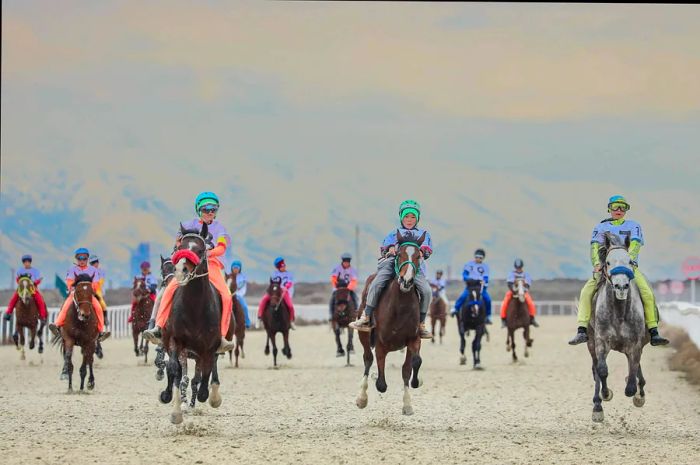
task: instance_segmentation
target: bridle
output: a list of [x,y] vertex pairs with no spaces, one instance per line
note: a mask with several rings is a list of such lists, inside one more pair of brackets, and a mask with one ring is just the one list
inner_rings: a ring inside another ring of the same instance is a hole
[[[634,279],[634,272],[630,267],[620,265],[608,271],[607,266],[603,269],[603,274],[607,282],[612,285],[611,277],[615,275],[622,274],[627,276],[630,280]],[[614,246],[606,249],[606,259],[610,252],[617,249],[621,249],[627,252],[627,248],[623,246]]]
[[[403,262],[399,262],[399,254],[397,253],[394,259],[394,265],[395,273],[398,277],[401,269],[408,264],[412,266],[414,270],[414,274],[417,275],[421,269],[411,260],[407,260]],[[420,250],[420,246],[414,242],[405,242],[399,245],[399,250],[404,247],[409,246],[413,246]]]
[[[178,284],[182,286],[189,284],[192,280],[200,278],[208,275],[209,273],[208,268],[206,272],[197,274],[197,268],[202,262],[206,263],[206,255],[203,261],[200,258],[200,263],[195,265],[191,272],[187,273],[182,281],[179,281]],[[181,241],[186,238],[195,238],[202,242],[205,250],[207,249],[207,245],[205,240],[199,234],[191,233],[187,233],[180,238],[180,242]],[[183,249],[177,249],[180,250],[185,250]]]
[[82,301],[77,300],[76,295],[77,291],[77,287],[81,284],[90,284],[85,282],[80,282],[82,283],[76,283],[74,286],[72,297],[73,302],[76,308],[76,312],[80,315],[80,305],[88,305],[92,306],[92,300]]

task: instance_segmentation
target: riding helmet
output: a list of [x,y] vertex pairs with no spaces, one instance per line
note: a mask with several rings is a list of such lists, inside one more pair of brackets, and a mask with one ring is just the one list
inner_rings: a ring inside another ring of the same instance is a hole
[[485,258],[485,253],[484,249],[480,248],[474,252],[474,257],[481,257],[482,259]]
[[195,211],[198,215],[201,208],[206,205],[214,205],[218,207],[220,204],[218,196],[212,192],[205,191],[200,193],[196,198],[195,203]]
[[231,271],[234,267],[238,267],[241,272],[242,270],[242,262],[239,260],[234,260],[231,265]]
[[400,204],[399,211],[399,217],[401,222],[407,214],[411,213],[416,216],[417,222],[420,218],[420,207],[419,203],[413,200],[405,200]]
[[87,248],[82,247],[77,249],[76,249],[74,253],[74,256],[83,255],[89,256],[89,252]]
[[351,261],[352,259],[352,257],[350,253],[343,253],[341,256],[341,261]]
[[21,262],[28,261],[32,262],[32,256],[28,254],[26,254],[21,257]]
[[522,268],[524,267],[524,263],[522,259],[518,258],[514,260],[514,267],[517,268]]
[[279,268],[281,264],[285,263],[284,262],[284,258],[280,256],[274,259],[273,264],[275,267],[275,268]]
[[91,255],[89,258],[89,264],[93,264],[94,263],[99,262],[99,260],[98,256],[94,255]]

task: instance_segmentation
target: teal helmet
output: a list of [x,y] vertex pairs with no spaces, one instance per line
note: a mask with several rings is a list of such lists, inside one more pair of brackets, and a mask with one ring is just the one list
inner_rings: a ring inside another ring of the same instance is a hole
[[242,270],[242,262],[239,260],[234,260],[231,265],[231,270],[233,270],[233,268],[238,267],[241,272]]
[[218,208],[220,204],[218,196],[212,192],[202,192],[195,198],[195,212],[199,215],[200,209],[206,205],[214,205]]
[[420,218],[420,204],[413,200],[405,200],[400,204],[399,211],[399,217],[401,222],[407,214],[411,213],[415,215],[417,222]]
[[622,195],[614,195],[609,198],[608,207],[609,211],[611,209],[614,204],[621,204],[625,206],[626,208],[625,212],[626,211],[630,209],[630,205]]

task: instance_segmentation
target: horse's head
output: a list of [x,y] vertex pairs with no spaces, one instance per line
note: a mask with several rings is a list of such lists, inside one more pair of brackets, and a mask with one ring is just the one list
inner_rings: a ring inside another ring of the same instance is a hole
[[282,298],[282,287],[280,278],[271,278],[267,289],[267,293],[270,298],[270,303],[273,308],[278,308],[281,302]]
[[161,277],[163,282],[163,286],[167,286],[167,285],[173,277],[175,272],[175,267],[171,258],[165,258],[160,255],[161,263],[161,268],[160,266],[161,273]]
[[92,300],[94,296],[94,291],[92,283],[93,277],[87,274],[79,274],[76,278],[74,285],[73,301],[76,308],[78,319],[80,321],[84,321],[89,318],[93,311],[93,305]]
[[399,245],[395,259],[395,270],[399,283],[400,290],[403,292],[408,292],[413,288],[416,275],[420,272],[420,268],[422,261],[422,256],[420,250],[421,245],[425,239],[426,233],[424,232],[416,241],[412,236],[406,237],[402,236],[399,230],[397,230],[397,240]]
[[342,282],[346,283],[346,285],[342,287],[337,287],[335,294],[335,298],[334,302],[335,306],[335,312],[340,315],[346,311],[351,298],[350,291],[347,287],[347,282],[343,281]]
[[613,287],[615,294],[616,300],[626,300],[628,296],[630,286],[630,282],[634,277],[633,267],[631,258],[627,250],[629,242],[622,243],[618,237],[606,232],[604,236],[605,237],[604,250],[605,254],[604,261],[604,271],[606,279],[610,282]]
[[132,294],[134,298],[138,301],[142,300],[150,295],[150,291],[147,286],[144,278],[140,277],[135,277],[133,282],[132,289]]
[[208,233],[208,226],[203,222],[201,231],[191,230],[185,230],[181,223],[180,228],[179,246],[172,256],[172,261],[175,267],[174,276],[179,286],[184,286],[194,279],[205,275],[207,270],[207,251],[206,240]]
[[33,280],[28,276],[24,275],[19,278],[17,291],[18,295],[21,300],[25,305],[29,305],[30,299],[35,292],[35,286]]
[[232,273],[230,274],[226,274],[226,283],[231,293],[233,294],[237,291],[238,287],[237,284],[236,275]]
[[513,287],[517,298],[521,303],[525,302],[525,294],[526,290],[525,281],[523,278],[516,278]]
[[466,282],[466,287],[468,291],[471,300],[476,301],[480,300],[483,288],[483,284],[481,280],[468,279]]

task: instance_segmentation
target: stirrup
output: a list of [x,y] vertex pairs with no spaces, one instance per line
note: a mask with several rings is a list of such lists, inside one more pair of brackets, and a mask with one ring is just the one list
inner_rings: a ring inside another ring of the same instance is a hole
[[160,344],[162,335],[160,328],[156,325],[153,329],[147,330],[142,333],[143,337],[149,342],[156,344]]
[[226,339],[222,336],[221,338],[220,345],[216,352],[218,354],[223,354],[226,352],[233,350],[235,347],[235,343]]
[[579,332],[577,332],[576,336],[568,342],[570,346],[571,345],[577,345],[586,342],[588,342],[588,337],[587,333]]
[[348,326],[358,331],[365,332],[370,332],[374,327],[372,324],[371,318],[361,318],[366,315],[362,314],[362,316],[356,320],[348,324]]
[[423,339],[432,339],[433,335],[429,332],[427,330],[424,323],[421,323],[419,327],[420,338]]

